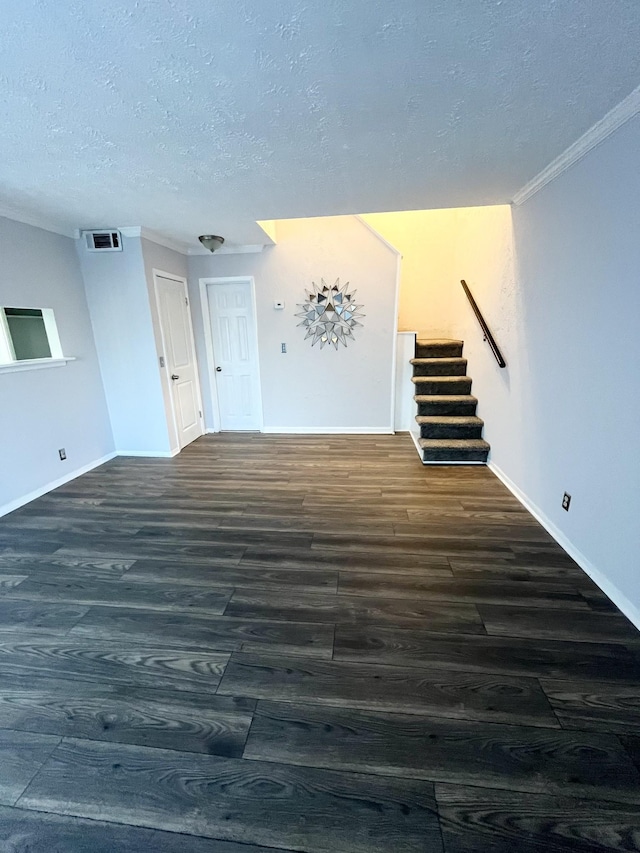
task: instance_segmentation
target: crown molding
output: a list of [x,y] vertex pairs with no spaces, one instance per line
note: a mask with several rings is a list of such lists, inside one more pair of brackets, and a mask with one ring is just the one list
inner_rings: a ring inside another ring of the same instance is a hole
[[[226,254],[236,254],[259,253],[265,248],[265,244],[247,244],[225,245],[215,251],[215,256]],[[191,256],[200,255],[211,255],[210,251],[201,246],[194,247],[189,247],[187,254]]]
[[142,226],[126,226],[117,228],[124,237],[139,237],[184,255],[188,254],[189,248],[188,244],[182,241],[164,235]]
[[515,205],[521,205],[536,193],[581,159],[589,152],[608,137],[629,120],[640,112],[640,87],[638,87],[595,124],[575,142],[515,194],[512,200]]
[[[117,228],[124,237],[140,237],[185,255],[211,255],[210,251],[200,245],[196,246],[180,241],[141,226],[126,226]],[[264,244],[242,244],[232,245],[224,245],[216,251],[215,255],[226,254],[259,253],[264,249]]]
[[75,231],[71,228],[66,228],[47,218],[36,213],[27,212],[7,204],[0,204],[0,216],[11,220],[56,234],[74,239],[75,237]]

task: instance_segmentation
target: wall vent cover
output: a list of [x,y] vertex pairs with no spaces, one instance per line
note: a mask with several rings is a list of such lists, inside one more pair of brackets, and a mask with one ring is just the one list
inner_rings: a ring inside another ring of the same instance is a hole
[[82,233],[84,237],[87,250],[93,252],[116,251],[122,251],[122,242],[120,232],[116,230],[100,230],[98,231],[86,231]]

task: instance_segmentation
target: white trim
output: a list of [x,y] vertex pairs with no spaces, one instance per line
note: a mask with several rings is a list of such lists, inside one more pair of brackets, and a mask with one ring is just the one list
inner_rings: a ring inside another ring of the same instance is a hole
[[399,314],[399,307],[401,276],[401,266],[403,257],[400,251],[388,241],[372,226],[360,215],[355,214],[355,219],[396,256],[396,274],[394,304],[393,335],[391,366],[391,394],[390,415],[391,433],[395,433],[396,383],[397,355],[397,330]]
[[169,371],[166,346],[158,288],[158,278],[163,278],[184,286],[184,297],[187,301],[187,312],[191,344],[191,350],[195,374],[198,410],[202,413],[199,418],[201,431],[200,435],[204,434],[204,413],[200,381],[200,374],[198,366],[190,302],[188,290],[188,283],[186,278],[175,274],[152,268],[152,275],[157,314],[163,352],[164,364],[160,369],[165,379],[165,386],[168,392],[174,428],[174,434],[178,443],[178,447],[172,447],[169,454],[171,456],[177,455],[183,448],[180,444],[179,432],[172,386]]
[[139,237],[179,253],[183,255],[187,255],[189,248],[188,244],[184,242],[154,231],[143,226],[126,226],[117,228],[124,237]]
[[65,366],[68,362],[75,361],[75,357],[63,357],[59,358],[37,359],[22,360],[4,364],[0,364],[0,374],[7,373],[35,370]]
[[356,214],[355,218],[377,238],[382,243],[393,252],[401,258],[403,257],[400,251],[392,244],[388,241],[371,225],[364,219],[362,215]]
[[128,450],[118,450],[114,455],[121,457],[132,457],[155,458],[172,458],[179,454],[180,450],[178,449],[173,449],[169,451],[150,451]]
[[0,204],[0,216],[8,219],[53,233],[73,239],[76,239],[76,230],[70,227],[62,226],[37,213],[23,211],[19,207],[14,207],[8,204]]
[[541,189],[581,159],[590,151],[603,141],[629,120],[640,112],[640,87],[638,87],[603,117],[529,182],[513,195],[513,204],[521,205]]
[[396,252],[396,276],[394,302],[394,316],[391,367],[391,389],[390,412],[390,419],[391,431],[395,433],[396,413],[396,383],[398,339],[397,338],[397,329],[399,313],[399,305],[402,256]]
[[[215,255],[232,254],[261,253],[265,247],[265,244],[226,244],[215,251]],[[188,249],[188,255],[210,255],[211,251],[200,245],[198,246],[190,246]],[[267,245],[276,245],[272,243]]]
[[419,456],[422,463],[426,464],[423,459],[422,449],[418,443],[419,437],[415,432],[410,429],[409,432]]
[[0,308],[0,364],[7,365],[15,363],[15,352],[12,337],[9,330],[5,309]]
[[64,359],[63,351],[55,318],[54,310],[49,308],[42,308],[41,312],[52,359]]
[[588,559],[560,530],[494,462],[488,462],[487,466],[503,483],[520,502],[527,509],[555,540],[638,629],[640,629],[640,609],[634,604],[595,566]]
[[395,434],[394,430],[387,427],[370,427],[366,426],[358,427],[328,427],[324,426],[312,427],[263,427],[261,431],[264,434],[323,435],[391,435]]
[[113,459],[117,455],[116,452],[112,452],[71,472],[56,480],[51,482],[5,505],[0,507],[0,517],[7,514],[61,486],[74,479],[81,476]]
[[213,425],[211,432],[221,432],[221,419],[215,372],[215,359],[208,292],[207,288],[212,284],[249,283],[250,287],[254,319],[255,346],[258,377],[258,405],[259,423],[256,430],[263,432],[264,418],[260,361],[260,353],[258,333],[258,319],[255,278],[249,275],[243,276],[209,277],[199,279],[201,306],[205,340],[205,347],[207,358],[207,370],[212,401]]
[[199,279],[199,284],[201,307],[205,341],[206,363],[209,389],[211,395],[213,422],[212,432],[220,432],[220,414],[219,401],[213,367],[215,362],[209,307],[209,301],[207,288],[209,279]]

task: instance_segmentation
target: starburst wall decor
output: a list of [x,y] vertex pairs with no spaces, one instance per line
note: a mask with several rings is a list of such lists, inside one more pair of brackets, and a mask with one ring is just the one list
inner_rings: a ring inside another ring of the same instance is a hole
[[307,329],[305,340],[311,338],[312,347],[320,341],[320,349],[331,343],[337,351],[341,342],[346,348],[348,340],[354,341],[353,328],[363,325],[358,320],[364,316],[359,310],[364,306],[355,303],[356,290],[350,289],[349,282],[341,286],[339,278],[330,288],[322,278],[319,285],[312,281],[312,290],[308,290],[306,301],[298,306],[301,310],[296,316],[303,319],[298,325]]

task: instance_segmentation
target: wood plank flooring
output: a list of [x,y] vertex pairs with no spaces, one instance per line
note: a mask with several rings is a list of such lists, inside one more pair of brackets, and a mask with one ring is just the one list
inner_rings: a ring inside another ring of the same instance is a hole
[[640,634],[485,467],[422,467],[407,436],[297,437],[224,434],[203,437],[172,460],[116,459],[0,520],[0,849],[18,853],[173,853],[548,853],[640,850]]

